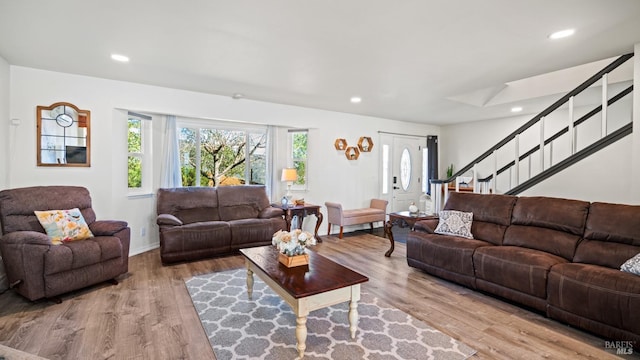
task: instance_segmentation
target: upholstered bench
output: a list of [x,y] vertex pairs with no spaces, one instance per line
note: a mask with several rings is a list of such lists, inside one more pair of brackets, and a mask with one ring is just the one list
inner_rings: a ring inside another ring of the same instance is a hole
[[332,202],[325,202],[328,214],[328,234],[330,234],[332,224],[341,226],[340,227],[339,239],[343,239],[343,226],[356,225],[369,223],[372,231],[373,227],[373,222],[385,221],[387,202],[386,200],[376,199],[372,199],[369,208],[354,209],[348,210],[343,210],[341,204]]

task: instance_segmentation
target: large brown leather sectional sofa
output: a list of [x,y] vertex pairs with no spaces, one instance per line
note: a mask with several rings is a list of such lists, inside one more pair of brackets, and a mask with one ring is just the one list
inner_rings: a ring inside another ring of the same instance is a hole
[[416,223],[416,231],[410,233],[407,240],[407,259],[409,265],[453,282],[507,299],[544,313],[549,317],[616,341],[630,341],[636,348],[640,347],[640,276],[619,270],[622,264],[640,252],[640,206],[602,203],[544,197],[519,197],[504,195],[486,195],[452,192],[443,209],[473,212],[472,239],[434,233],[439,220],[428,220]]
[[241,248],[270,245],[275,232],[286,229],[286,223],[283,216],[283,210],[271,206],[264,187],[260,185],[248,185],[244,186],[223,186],[215,188],[203,187],[166,188],[157,190],[157,222],[160,232],[160,249],[162,264],[200,259],[234,252]]

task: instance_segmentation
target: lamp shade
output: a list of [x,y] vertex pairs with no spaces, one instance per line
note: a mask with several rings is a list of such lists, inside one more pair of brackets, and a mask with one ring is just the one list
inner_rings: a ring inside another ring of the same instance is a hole
[[284,181],[293,182],[297,181],[297,170],[294,168],[284,168],[282,171],[281,181]]

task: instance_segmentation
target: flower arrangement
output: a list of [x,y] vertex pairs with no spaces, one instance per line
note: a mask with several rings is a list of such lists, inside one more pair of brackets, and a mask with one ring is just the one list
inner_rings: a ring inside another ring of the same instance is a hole
[[306,247],[316,245],[316,239],[311,233],[297,229],[290,232],[280,230],[273,235],[272,240],[272,244],[277,247],[279,252],[288,256],[303,255]]

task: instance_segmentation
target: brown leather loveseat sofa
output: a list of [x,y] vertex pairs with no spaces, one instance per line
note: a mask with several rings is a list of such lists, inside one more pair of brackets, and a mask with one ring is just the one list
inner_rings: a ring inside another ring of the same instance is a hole
[[286,229],[286,223],[283,217],[283,210],[271,206],[264,186],[258,185],[248,185],[244,186],[223,186],[215,188],[203,187],[166,188],[157,190],[157,221],[160,231],[160,249],[162,264],[193,260],[231,253],[241,248],[269,245],[275,232]]
[[504,195],[485,195],[465,193],[452,193],[443,209],[474,213],[470,232],[474,239],[433,233],[440,220],[426,220],[416,224],[416,231],[410,233],[407,240],[407,259],[409,265],[454,282],[516,302],[544,313],[549,317],[589,331],[611,340],[632,342],[636,348],[640,346],[640,276],[619,270],[622,264],[640,253],[640,206],[600,203],[545,197],[519,197]]

